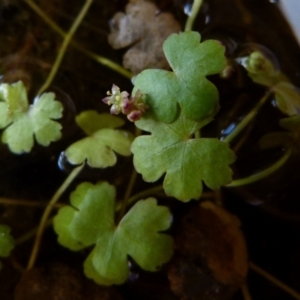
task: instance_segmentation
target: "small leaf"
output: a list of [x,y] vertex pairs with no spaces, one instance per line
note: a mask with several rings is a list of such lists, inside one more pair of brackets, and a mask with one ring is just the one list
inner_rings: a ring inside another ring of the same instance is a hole
[[300,149],[300,115],[296,115],[288,118],[280,119],[280,126],[289,131],[285,132],[273,132],[266,135],[261,138],[260,142],[260,146],[265,149],[276,147],[283,146],[287,148],[295,150],[298,153]]
[[88,110],[79,114],[76,118],[76,122],[81,129],[88,135],[91,135],[99,130],[106,128],[115,128],[120,127],[124,125],[124,120],[118,117],[108,114],[98,114],[96,111],[92,110]]
[[299,90],[295,88],[295,86],[290,83],[286,82],[281,82],[277,84],[271,89],[275,92],[275,97],[277,106],[281,111],[287,115],[291,116],[295,115],[300,114],[300,95]]
[[62,126],[52,119],[57,119],[61,117],[63,108],[61,103],[55,100],[55,94],[51,93],[44,93],[38,98],[36,98],[33,104],[28,107],[28,102],[26,89],[23,83],[20,81],[12,85],[6,84],[0,84],[0,128],[6,127],[2,136],[2,141],[8,145],[11,151],[15,153],[30,152],[34,144],[34,135],[39,145],[48,146],[51,142],[59,140],[61,137],[61,130]]
[[226,66],[226,60],[224,54],[224,47],[220,45],[217,41],[210,40],[200,43],[200,35],[196,32],[186,32],[179,34],[173,34],[165,41],[163,46],[164,52],[173,72],[162,70],[145,70],[138,75],[135,80],[133,94],[139,89],[145,96],[145,101],[150,107],[151,113],[157,120],[169,123],[175,120],[179,112],[179,104],[184,114],[189,118],[195,120],[212,119],[218,109],[218,92],[216,88],[210,81],[206,79],[206,76],[219,73]]
[[87,111],[80,114],[76,119],[78,124],[89,136],[78,141],[69,146],[65,152],[67,158],[69,162],[76,165],[82,163],[86,160],[91,167],[100,168],[105,168],[116,164],[117,158],[115,152],[124,156],[131,156],[130,148],[133,138],[132,134],[126,131],[113,129],[116,127],[123,125],[124,121],[118,117],[107,114],[98,114],[93,111]]
[[294,116],[280,120],[280,124],[281,126],[289,131],[289,135],[291,140],[292,140],[294,145],[299,152],[300,148],[300,115],[295,115],[297,116]]
[[78,250],[95,244],[95,247],[84,263],[85,273],[90,278],[101,284],[107,285],[116,284],[121,284],[126,281],[129,273],[128,260],[128,256],[132,257],[143,269],[150,271],[156,271],[160,265],[168,261],[171,257],[173,252],[172,247],[173,241],[170,236],[160,232],[169,229],[171,222],[171,215],[167,207],[157,206],[155,198],[149,198],[138,202],[130,209],[117,226],[114,223],[115,188],[106,182],[102,182],[95,185],[88,183],[81,183],[71,195],[71,206],[64,207],[60,209],[58,214],[54,219],[54,228],[59,236],[58,241],[64,246],[74,250]]
[[300,138],[300,115],[296,115],[298,116],[294,116],[287,118],[281,119],[280,121],[280,125],[284,128],[298,135],[296,136]]
[[[18,81],[18,82],[11,84],[5,84],[7,83],[0,84],[0,100],[1,106],[6,109],[1,109],[1,113],[3,113],[4,112],[7,116],[12,118],[13,120],[13,116],[21,112],[27,111],[28,109],[27,91],[22,81]],[[0,127],[1,128],[5,127],[6,125]]]
[[[7,257],[9,256],[11,251],[14,247],[14,240],[12,236],[10,234],[10,229],[8,226],[0,224],[0,257]],[[0,264],[0,270],[1,268],[1,262]]]
[[163,185],[167,195],[172,196],[182,201],[188,201],[192,199],[199,199],[202,192],[202,180],[210,188],[215,189],[230,182],[232,176],[232,172],[228,165],[234,161],[235,156],[226,143],[210,138],[192,138],[192,135],[204,125],[188,119],[182,114],[176,121],[170,124],[161,123],[148,118],[144,118],[136,123],[137,127],[145,131],[153,133],[150,135],[137,137],[132,144],[132,151],[134,155],[134,164],[137,171],[142,174],[144,180],[148,182],[153,182],[157,180],[166,173]]

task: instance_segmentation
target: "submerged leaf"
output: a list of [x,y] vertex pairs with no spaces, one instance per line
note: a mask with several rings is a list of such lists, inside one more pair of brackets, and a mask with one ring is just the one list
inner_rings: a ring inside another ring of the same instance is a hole
[[116,130],[115,128],[123,125],[124,121],[118,117],[107,114],[99,114],[94,111],[84,111],[76,119],[77,124],[81,127],[84,132],[89,135],[89,136],[78,141],[69,146],[65,152],[66,156],[70,163],[75,164],[80,164],[87,160],[87,162],[91,167],[102,168],[115,165],[117,158],[115,152],[124,156],[131,156],[130,148],[133,137],[131,133],[123,130]]
[[294,150],[299,153],[300,147],[300,115],[296,115],[288,118],[280,119],[280,126],[289,131],[281,132],[273,132],[266,135],[261,139],[260,144],[263,149],[266,149],[276,147],[280,147],[284,146],[286,148]]
[[291,116],[295,115],[300,114],[300,95],[299,91],[295,86],[288,82],[281,82],[277,84],[271,89],[275,92],[275,97],[277,106],[281,111],[287,115]]
[[153,133],[150,135],[137,137],[132,144],[132,151],[134,155],[134,164],[137,171],[142,174],[144,180],[148,182],[153,182],[157,180],[166,173],[163,185],[167,195],[172,196],[182,201],[188,201],[192,199],[199,199],[202,192],[202,180],[210,188],[215,189],[230,182],[231,180],[232,172],[229,166],[234,160],[235,156],[226,143],[220,141],[212,138],[192,138],[192,135],[204,125],[198,122],[190,120],[182,115],[174,122],[170,124],[155,121],[151,119],[144,118],[136,123],[137,127],[145,131]]
[[171,215],[167,207],[157,206],[157,201],[153,198],[149,198],[138,202],[130,209],[117,226],[114,224],[115,201],[115,188],[106,182],[102,182],[95,185],[88,183],[81,183],[71,195],[71,206],[64,207],[60,209],[58,214],[54,219],[54,228],[59,236],[58,241],[64,246],[74,250],[79,250],[94,245],[95,247],[84,263],[85,272],[88,277],[103,285],[121,284],[126,281],[129,273],[128,260],[128,256],[132,257],[143,269],[150,271],[156,271],[160,266],[171,258],[173,252],[172,247],[173,240],[170,236],[160,232],[169,229],[171,222]]
[[184,114],[189,118],[198,121],[206,119],[211,120],[218,109],[218,93],[217,89],[205,76],[219,73],[226,66],[226,60],[224,54],[224,47],[220,45],[217,41],[210,40],[200,43],[200,35],[196,32],[185,32],[180,34],[173,34],[165,41],[163,46],[164,52],[173,72],[162,70],[149,69],[144,71],[135,78],[133,94],[139,89],[145,96],[145,101],[150,107],[150,111],[157,120],[169,123],[175,120],[179,112],[179,104]]
[[12,85],[6,84],[0,84],[0,128],[6,128],[3,133],[2,137],[2,141],[8,145],[11,151],[15,153],[30,152],[34,144],[34,135],[39,145],[48,146],[51,142],[59,140],[61,137],[61,130],[62,126],[53,119],[61,119],[63,107],[61,103],[55,100],[55,93],[43,93],[40,97],[36,98],[33,104],[29,106],[28,102],[26,89],[23,83],[20,81]]
[[[14,247],[14,240],[12,236],[10,234],[10,229],[8,226],[0,224],[0,257],[7,257],[9,256],[11,251]],[[0,270],[1,268],[1,262],[0,264]]]
[[271,89],[275,95],[275,99],[277,107],[284,113],[290,116],[295,115],[300,113],[300,92],[295,86],[291,84],[289,80],[285,75],[275,68],[272,62],[265,56],[261,52],[255,51],[246,60],[242,62],[252,80],[257,83],[266,86]]

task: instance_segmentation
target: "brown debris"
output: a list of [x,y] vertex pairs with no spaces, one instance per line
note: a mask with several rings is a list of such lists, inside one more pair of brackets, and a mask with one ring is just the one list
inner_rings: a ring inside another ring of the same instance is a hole
[[79,272],[65,265],[58,263],[49,266],[39,267],[26,271],[16,288],[14,300],[122,300],[121,296],[112,288],[103,287],[95,285],[94,283],[82,277]]
[[132,71],[133,74],[136,74],[147,68],[158,68],[167,69],[169,66],[162,49],[162,45],[164,41],[170,34],[178,32],[182,29],[179,24],[170,13],[163,12],[159,12],[154,3],[143,0],[132,0],[126,7],[125,13],[121,12],[116,13],[111,21],[111,32],[108,39],[110,45],[115,49],[130,47],[123,57],[123,63],[124,67]]
[[248,262],[246,244],[242,233],[239,228],[240,224],[239,220],[224,209],[207,201],[201,204],[200,207],[195,208],[184,218],[175,242],[176,246],[176,255],[170,266],[168,274],[172,290],[176,295],[180,296],[182,300],[221,300],[230,299],[232,296],[244,282],[247,274],[248,266]]

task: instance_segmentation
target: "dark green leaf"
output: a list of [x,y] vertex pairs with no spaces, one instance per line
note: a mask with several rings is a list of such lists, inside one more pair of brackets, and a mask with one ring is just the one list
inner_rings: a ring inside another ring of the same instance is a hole
[[136,123],[136,126],[145,131],[153,133],[150,135],[137,137],[132,144],[132,151],[134,155],[134,164],[137,171],[142,174],[144,180],[148,182],[153,182],[157,180],[166,173],[163,186],[167,195],[172,196],[182,201],[188,201],[192,199],[199,199],[202,192],[202,180],[210,188],[215,189],[230,182],[231,180],[232,172],[229,166],[234,160],[235,156],[226,143],[210,138],[193,138],[193,134],[203,126],[201,123],[188,119],[182,114],[176,121],[170,124],[155,121],[149,118],[144,118]]

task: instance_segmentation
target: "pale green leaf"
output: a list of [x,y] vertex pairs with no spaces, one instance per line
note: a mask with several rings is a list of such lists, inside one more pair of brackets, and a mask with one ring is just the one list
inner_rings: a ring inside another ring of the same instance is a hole
[[58,214],[54,219],[54,228],[59,236],[58,240],[63,245],[73,250],[82,249],[73,245],[75,241],[85,247],[95,244],[94,248],[84,263],[84,267],[86,275],[101,284],[107,285],[116,284],[122,284],[127,278],[129,273],[128,260],[128,256],[132,257],[143,269],[150,271],[156,271],[160,266],[171,258],[173,251],[172,246],[173,242],[170,236],[160,232],[169,229],[171,222],[171,214],[167,207],[157,206],[155,198],[149,198],[138,202],[130,209],[117,226],[114,222],[115,192],[115,188],[107,183],[103,182],[95,185],[88,183],[84,183],[78,186],[76,190],[71,196],[71,202],[72,206],[61,208]]
[[26,93],[26,89],[21,81],[11,85],[7,84],[0,84],[0,128],[6,127],[2,136],[2,141],[8,145],[11,151],[15,153],[30,152],[34,144],[34,137],[40,145],[47,146],[52,142],[59,140],[61,137],[61,130],[62,126],[53,119],[61,118],[63,108],[61,103],[55,100],[55,94],[51,93],[44,93],[38,98],[36,98],[33,104],[29,106]]
[[76,122],[78,125],[87,135],[91,135],[101,129],[108,128],[116,128],[120,127],[125,124],[124,120],[118,117],[108,114],[104,113],[100,114],[93,110],[89,110],[81,113],[76,117]]
[[130,148],[133,138],[132,134],[126,131],[114,129],[113,128],[123,125],[123,120],[115,116],[112,116],[108,114],[98,114],[92,111],[88,111],[80,114],[76,119],[79,125],[89,136],[78,141],[69,146],[65,152],[68,161],[73,164],[80,164],[86,161],[91,167],[100,168],[105,168],[116,164],[117,158],[115,152],[124,156],[130,156],[131,154]]
[[0,128],[2,128],[6,126],[7,125],[2,125],[3,120],[2,113],[6,113],[5,114],[7,118],[11,118],[12,121],[14,116],[15,115],[21,112],[26,112],[28,109],[28,105],[27,92],[25,87],[22,81],[18,81],[18,82],[11,84],[5,84],[7,83],[0,84],[0,93],[1,109],[0,124],[1,124]]
[[173,72],[162,70],[145,70],[137,76],[134,82],[134,86],[133,95],[139,89],[145,96],[145,100],[150,107],[150,112],[155,119],[168,123],[174,121],[179,113],[179,105],[184,114],[189,118],[195,120],[202,120],[206,119],[210,122],[218,109],[218,92],[216,88],[205,76],[220,73],[226,65],[226,60],[224,54],[224,47],[216,41],[210,40],[200,43],[200,37],[199,33],[190,31],[178,34],[173,34],[165,41],[163,46],[164,52]]
[[145,131],[153,133],[150,135],[137,137],[132,144],[132,151],[134,155],[134,164],[137,171],[142,174],[144,180],[148,182],[153,182],[157,180],[166,173],[163,185],[166,195],[173,196],[182,201],[188,201],[192,199],[199,199],[202,192],[202,180],[210,188],[215,189],[230,182],[232,176],[232,172],[229,166],[234,160],[235,156],[226,143],[210,138],[193,138],[193,135],[203,124],[188,119],[182,114],[176,121],[170,124],[155,121],[149,118],[144,118],[136,123],[137,127]]

